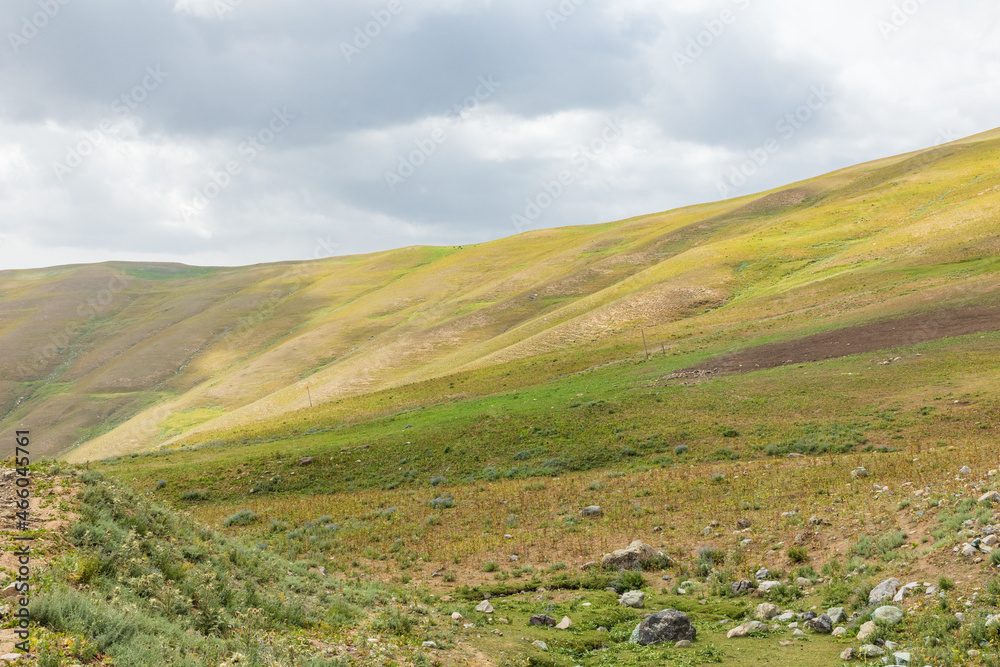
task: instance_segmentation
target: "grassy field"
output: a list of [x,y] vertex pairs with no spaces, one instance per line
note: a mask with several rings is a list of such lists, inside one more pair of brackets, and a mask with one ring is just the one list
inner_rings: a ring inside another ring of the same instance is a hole
[[[538,231],[478,246],[410,249],[307,263],[207,269],[161,265],[108,265],[0,273],[0,403],[5,431],[24,423],[88,481],[63,567],[55,568],[42,620],[53,636],[101,642],[90,630],[140,608],[152,580],[159,606],[131,630],[137,651],[148,652],[160,627],[181,665],[201,634],[203,664],[574,665],[835,664],[873,611],[866,593],[888,576],[920,584],[900,626],[878,625],[876,637],[912,651],[914,664],[997,666],[998,632],[986,620],[1000,606],[1000,551],[956,552],[1000,519],[997,508],[977,498],[998,486],[1000,295],[1000,174],[994,167],[1000,134],[990,133],[931,150],[848,169],[770,193],[590,227]],[[726,636],[767,599],[798,614],[843,605],[851,616],[844,638],[805,632],[787,622],[741,639]],[[631,645],[629,635],[647,613],[668,607],[689,613],[699,636],[692,648]],[[597,571],[588,564],[638,538],[665,555],[639,572]],[[259,632],[282,638],[281,654],[247,657],[240,606],[259,610]],[[780,357],[726,374],[711,370],[732,352],[748,359],[793,345],[804,362]],[[143,563],[136,571],[104,566],[89,584],[73,573],[108,550]],[[736,596],[729,584],[753,580],[762,566],[782,585],[767,596]],[[621,607],[616,594],[632,587],[647,593],[645,610]],[[568,631],[530,626],[532,613],[572,619]],[[125,639],[96,647],[121,662],[133,646]],[[202,605],[193,600],[198,581],[215,591]],[[259,578],[264,598],[249,600],[247,582]],[[297,615],[282,617],[277,600],[289,601]],[[165,567],[158,539],[180,567]],[[474,610],[488,596],[495,612]],[[974,313],[978,324],[955,328]],[[922,595],[933,584],[944,595]]]

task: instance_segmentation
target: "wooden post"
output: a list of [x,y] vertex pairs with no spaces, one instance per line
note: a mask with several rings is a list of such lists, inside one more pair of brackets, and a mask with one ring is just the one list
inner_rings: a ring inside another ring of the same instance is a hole
[[666,356],[664,343],[661,342],[661,350],[664,357]]
[[307,391],[307,395],[309,399],[309,404],[312,409],[313,405],[311,398],[311,394],[308,384],[306,387]]
[[647,361],[649,358],[648,348],[647,346],[645,337],[644,332],[644,328],[641,328],[641,330],[643,342],[645,354]]

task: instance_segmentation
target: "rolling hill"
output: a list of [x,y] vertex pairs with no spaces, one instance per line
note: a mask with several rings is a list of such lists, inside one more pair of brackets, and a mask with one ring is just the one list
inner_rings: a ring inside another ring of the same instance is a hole
[[[740,362],[715,362],[715,357],[767,344],[775,351],[765,365],[845,355],[855,327],[874,327],[865,348],[869,350],[1000,328],[1000,169],[999,129],[935,148],[861,165],[761,194],[599,225],[532,231],[498,241],[463,247],[413,247],[374,254],[234,268],[198,268],[179,265],[115,263],[0,272],[0,437],[26,424],[42,436],[36,453],[82,461],[166,447],[256,424],[276,429],[321,415],[329,423],[357,422],[413,408],[527,387],[596,367],[652,354],[683,358],[691,374],[741,370]],[[825,341],[823,350],[779,360],[798,339]]]

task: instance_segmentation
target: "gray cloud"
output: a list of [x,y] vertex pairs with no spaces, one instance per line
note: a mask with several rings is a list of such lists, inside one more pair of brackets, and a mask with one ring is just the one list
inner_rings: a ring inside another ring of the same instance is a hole
[[[317,253],[370,251],[414,243],[451,244],[498,238],[519,231],[511,216],[522,215],[568,169],[574,178],[529,224],[538,227],[598,222],[721,197],[720,182],[734,195],[747,194],[836,168],[992,128],[997,104],[997,9],[985,0],[947,7],[925,2],[908,15],[893,9],[903,3],[850,0],[823,8],[787,0],[586,1],[577,5],[519,0],[397,0],[347,2],[321,6],[305,0],[237,2],[220,17],[212,0],[62,0],[15,0],[0,8],[0,164],[0,268],[110,259],[155,259],[228,264],[307,258]],[[726,177],[768,139],[778,139],[779,150],[738,187]],[[788,136],[777,123],[806,104],[817,85],[833,94]],[[295,116],[280,132],[267,135],[275,110]],[[600,133],[615,118],[624,131],[601,148]],[[35,21],[46,6],[53,15]],[[25,21],[46,24],[32,31]]]

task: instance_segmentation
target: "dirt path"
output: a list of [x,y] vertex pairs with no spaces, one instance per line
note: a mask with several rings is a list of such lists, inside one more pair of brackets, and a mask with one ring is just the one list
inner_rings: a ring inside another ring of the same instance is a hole
[[747,372],[790,364],[799,364],[913,345],[923,342],[949,337],[1000,330],[1000,308],[975,308],[942,310],[926,314],[856,326],[818,334],[791,341],[763,345],[720,356],[675,373],[672,377],[677,378]]

